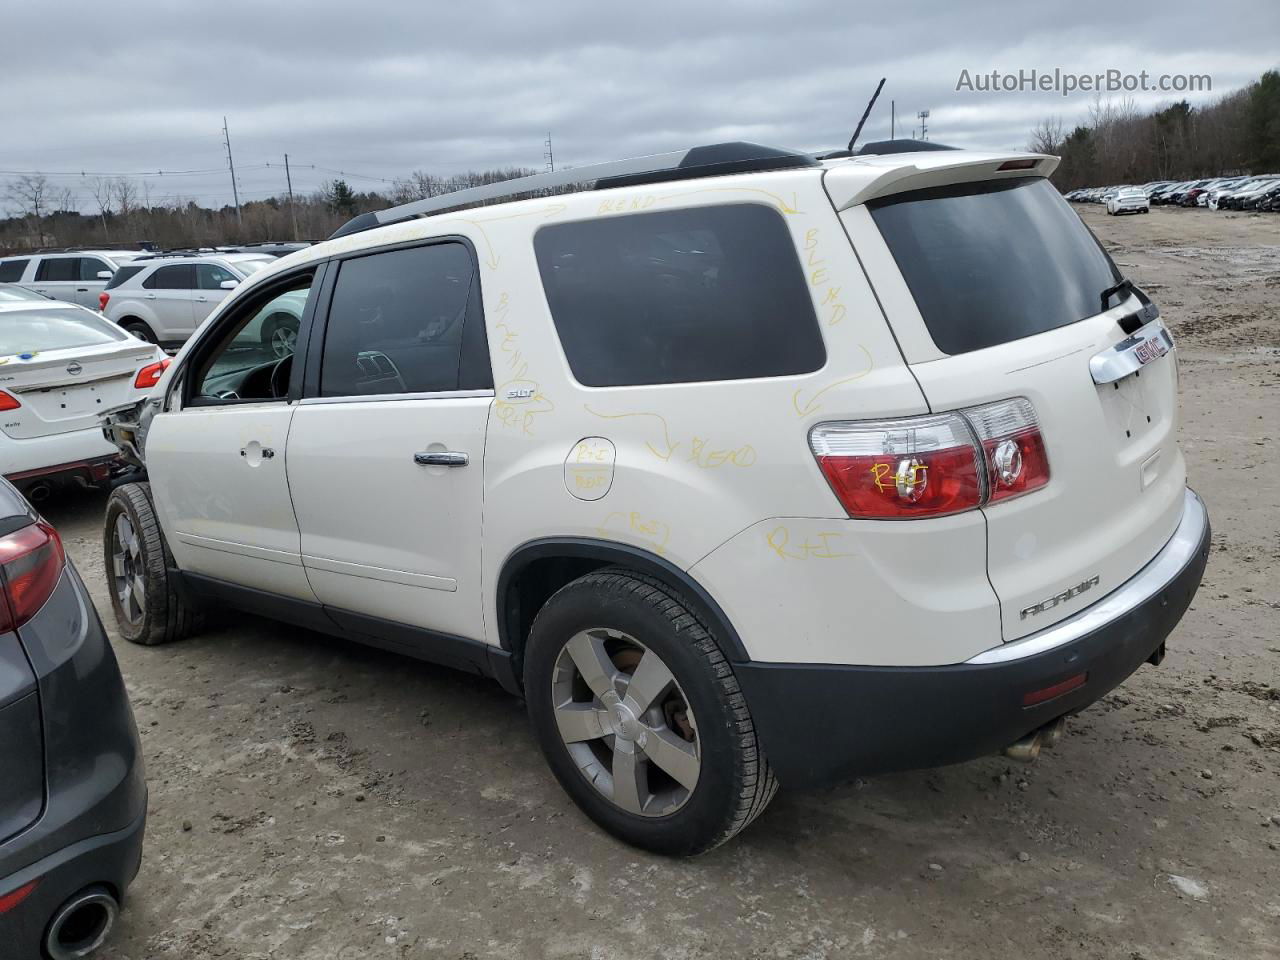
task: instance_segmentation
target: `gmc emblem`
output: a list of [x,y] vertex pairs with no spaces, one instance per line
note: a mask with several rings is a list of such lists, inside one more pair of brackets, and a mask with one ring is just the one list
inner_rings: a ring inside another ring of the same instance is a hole
[[1100,576],[1096,575],[1089,579],[1069,588],[1064,591],[1020,611],[1020,619],[1024,620],[1032,616],[1038,615],[1078,596],[1098,585],[1100,581]]

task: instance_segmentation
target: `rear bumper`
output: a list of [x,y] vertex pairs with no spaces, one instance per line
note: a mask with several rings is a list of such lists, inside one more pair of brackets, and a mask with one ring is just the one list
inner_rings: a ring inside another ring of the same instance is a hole
[[6,478],[18,485],[37,479],[80,476],[90,479],[101,464],[109,464],[119,457],[119,450],[106,439],[101,428],[96,426],[88,429],[27,439],[15,439],[0,434],[0,457]]
[[[945,765],[992,754],[1060,716],[1078,712],[1108,693],[1158,653],[1190,603],[1202,579],[1210,542],[1210,524],[1201,499],[1188,489],[1182,520],[1172,539],[1137,575],[1099,602],[1037,634],[990,649],[963,663],[930,667],[897,667],[758,663],[734,664],[734,670],[746,697],[765,753],[781,782],[789,786],[820,786],[858,775]],[[1045,702],[1025,707],[1023,697],[1085,673],[1084,684]]]

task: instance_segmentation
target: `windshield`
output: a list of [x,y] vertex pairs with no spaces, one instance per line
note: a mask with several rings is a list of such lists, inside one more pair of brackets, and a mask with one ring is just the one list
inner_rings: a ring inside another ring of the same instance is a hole
[[84,309],[55,307],[26,310],[7,310],[0,314],[0,357],[122,342],[129,338],[120,328]]
[[959,354],[1027,337],[1070,324],[1101,312],[1100,293],[1122,279],[1112,260],[1051,184],[1042,178],[1014,178],[913,191],[869,203],[868,208],[899,267],[936,345],[946,354]]
[[238,261],[234,261],[232,265],[241,273],[246,277],[266,268],[275,262],[274,258],[268,259],[259,259]]
[[16,285],[6,284],[0,284],[0,301],[8,302],[19,301],[47,301],[46,297],[33,291]]

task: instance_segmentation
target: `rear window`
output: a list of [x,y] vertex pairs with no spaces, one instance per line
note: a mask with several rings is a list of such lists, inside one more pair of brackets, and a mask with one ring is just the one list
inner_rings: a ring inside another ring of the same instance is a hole
[[927,189],[901,194],[867,204],[909,287],[937,347],[946,354],[959,354],[1039,334],[1100,313],[1100,294],[1121,278],[1109,256],[1050,183],[1042,178],[1020,178]]
[[0,262],[0,282],[16,282],[20,280],[27,264],[29,259],[17,259]]
[[105,289],[108,290],[114,289],[142,271],[144,267],[140,265],[136,266],[125,266],[118,268],[111,279],[106,285]]
[[542,227],[534,237],[535,253],[552,316],[573,375],[581,384],[598,387],[776,377],[813,372],[825,363],[825,348],[794,242],[780,214],[772,208],[752,203],[628,215]]
[[51,308],[29,310],[5,311],[4,324],[0,324],[0,357],[124,341],[127,337],[123,330],[84,309]]

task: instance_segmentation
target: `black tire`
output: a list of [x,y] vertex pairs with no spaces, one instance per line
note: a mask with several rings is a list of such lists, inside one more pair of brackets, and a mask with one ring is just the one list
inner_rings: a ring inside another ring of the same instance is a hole
[[120,327],[132,335],[147,342],[155,344],[158,343],[158,338],[148,325],[144,322],[135,318],[128,318],[120,322]]
[[[583,576],[557,591],[538,613],[531,628],[525,659],[525,692],[531,721],[541,748],[555,776],[576,804],[601,827],[629,844],[665,855],[695,855],[709,850],[737,835],[765,809],[778,785],[758,743],[748,707],[730,665],[713,638],[670,587],[646,575],[620,568],[609,568]],[[700,765],[695,785],[673,813],[646,815],[625,811],[588,780],[560,734],[553,693],[557,663],[570,640],[588,630],[619,631],[638,641],[668,668],[695,722]]]
[[[168,574],[174,563],[155,514],[148,483],[126,483],[112,491],[107,503],[103,534],[105,573],[119,635],[130,642],[148,646],[180,640],[199,628],[199,613],[175,587]],[[123,580],[133,581],[135,577],[142,583],[141,603],[122,594]],[[122,539],[119,521],[123,516],[136,539],[137,550],[132,552]],[[129,556],[127,560],[117,556],[121,552]]]

